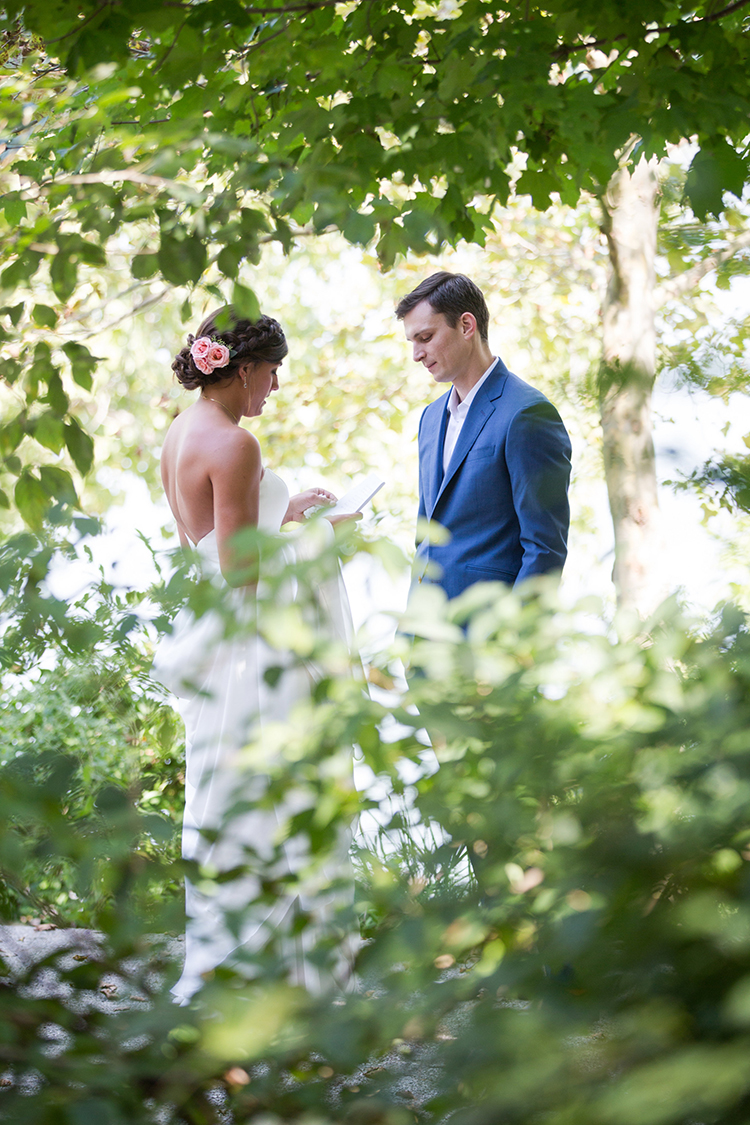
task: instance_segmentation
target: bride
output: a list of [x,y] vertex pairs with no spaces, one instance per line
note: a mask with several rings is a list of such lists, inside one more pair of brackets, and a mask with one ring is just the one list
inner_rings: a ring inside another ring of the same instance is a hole
[[[243,866],[248,849],[269,857],[278,811],[256,808],[232,819],[230,830],[222,833],[222,822],[233,804],[253,802],[252,781],[238,768],[237,754],[266,722],[286,720],[295,702],[310,695],[311,682],[308,670],[272,648],[254,630],[256,564],[238,544],[237,534],[248,527],[273,535],[286,523],[303,519],[308,509],[335,502],[334,495],[320,487],[290,497],[283,480],[263,464],[259,440],[239,424],[241,417],[258,417],[278,384],[278,370],[289,349],[279,322],[264,314],[256,322],[238,318],[230,307],[210,315],[173,361],[173,370],[183,387],[200,390],[199,399],[174,420],[164,442],[161,461],[163,485],[183,546],[196,549],[202,575],[226,591],[234,618],[248,627],[225,638],[221,620],[210,612],[197,619],[185,608],[176,616],[172,632],[157,647],[152,675],[176,695],[186,731],[186,773],[183,856],[221,873]],[[200,986],[205,974],[240,951],[262,947],[271,928],[287,925],[298,903],[282,895],[271,908],[252,908],[261,886],[255,876],[244,874],[208,887],[186,883],[186,958],[183,973],[173,991],[177,1002],[187,1003]],[[295,950],[295,975],[299,983],[315,986],[303,956]],[[349,607],[329,597],[331,616],[342,619]],[[266,669],[284,667],[282,676],[263,677]],[[287,870],[294,870],[294,857],[287,851]]]

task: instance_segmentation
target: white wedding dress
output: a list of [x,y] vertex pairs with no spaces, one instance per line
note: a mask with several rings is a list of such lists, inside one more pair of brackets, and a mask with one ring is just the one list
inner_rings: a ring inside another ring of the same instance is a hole
[[[233,815],[225,827],[226,814],[236,803],[251,803],[263,788],[264,779],[250,776],[240,765],[239,754],[251,739],[261,739],[265,724],[287,721],[295,703],[309,697],[316,672],[272,648],[255,631],[256,595],[251,588],[228,589],[220,571],[217,538],[213,530],[196,544],[202,575],[223,588],[234,617],[244,627],[226,639],[220,615],[210,611],[197,619],[186,608],[177,613],[172,632],[158,644],[151,675],[174,693],[186,733],[186,768],[183,856],[218,874],[244,865],[252,851],[263,861],[273,856],[273,839],[280,819],[289,809],[252,808]],[[186,956],[182,975],[172,991],[178,1003],[187,1003],[202,983],[205,974],[224,962],[237,963],[242,953],[262,947],[272,930],[288,930],[300,898],[281,895],[271,907],[255,902],[261,885],[256,875],[246,873],[228,880],[197,885],[186,881]],[[285,483],[267,468],[260,482],[258,530],[270,534],[278,533],[290,499]],[[324,627],[344,641],[351,638],[351,621],[343,583],[339,573],[319,588],[319,611],[327,617]],[[298,937],[288,951],[291,978],[313,990],[323,986]],[[297,871],[304,859],[292,842],[283,848],[286,873]],[[272,687],[263,676],[267,668],[285,668]],[[281,549],[286,558],[294,549],[291,543]],[[291,582],[284,598],[294,597]]]

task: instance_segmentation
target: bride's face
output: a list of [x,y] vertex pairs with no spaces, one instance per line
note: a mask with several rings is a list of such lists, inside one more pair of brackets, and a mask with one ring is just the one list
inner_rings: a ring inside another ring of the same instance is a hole
[[278,371],[280,363],[260,362],[249,368],[247,375],[247,384],[248,404],[243,413],[250,417],[260,415],[270,393],[278,389]]

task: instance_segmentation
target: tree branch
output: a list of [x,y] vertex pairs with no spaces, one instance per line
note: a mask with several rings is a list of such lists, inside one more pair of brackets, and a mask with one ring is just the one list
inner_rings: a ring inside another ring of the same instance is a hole
[[149,284],[150,280],[139,280],[130,285],[125,289],[115,293],[105,298],[101,301],[93,308],[88,308],[66,317],[64,323],[65,330],[72,325],[84,321],[95,312],[101,312],[114,302],[125,298]]
[[[623,34],[611,37],[584,41],[579,44],[571,45],[562,45],[553,52],[553,56],[556,60],[569,58],[572,54],[582,51],[586,51],[626,40],[627,36]],[[697,26],[715,22],[743,8],[750,4],[750,0],[735,0],[735,2],[717,12],[693,21],[688,25]],[[680,26],[688,26],[687,20],[681,24],[677,24],[644,29],[644,35],[666,34],[676,30]]]
[[44,40],[45,47],[63,41],[76,33],[86,26],[107,8],[111,5],[106,1],[97,8],[87,17],[78,23],[69,31],[63,35],[51,40]]
[[682,273],[677,277],[656,288],[654,292],[654,299],[657,307],[661,307],[668,301],[679,297],[693,288],[702,278],[725,262],[729,260],[740,250],[750,247],[750,229],[736,237],[725,249],[713,253]]
[[178,28],[171,44],[155,67],[154,72],[158,71],[166,61],[174,49],[178,41],[180,35],[188,20],[189,16],[186,16]]
[[333,6],[339,4],[342,0],[309,0],[306,3],[290,4],[280,7],[262,7],[252,4],[246,7],[245,11],[254,15],[281,15],[289,13],[300,12],[309,13],[324,7]]
[[95,336],[100,334],[119,324],[149,307],[157,303],[165,297],[172,287],[166,287],[154,294],[152,294],[121,315],[93,329],[76,336],[76,340],[88,340]]
[[121,181],[125,181],[156,188],[172,190],[178,193],[191,192],[197,196],[200,194],[191,185],[156,175],[148,174],[129,169],[105,169],[99,172],[79,174],[59,178],[47,181],[37,186],[23,189],[25,198],[36,198],[46,189],[56,186],[115,183]]
[[[134,316],[140,312],[162,300],[175,287],[166,286],[154,294],[150,294],[127,311],[107,322],[79,334],[70,332],[71,337],[77,340],[88,340]],[[67,319],[65,323],[66,327],[76,321],[80,323],[95,312],[99,312],[115,301],[120,300],[149,283],[145,281],[139,281],[101,302],[94,308],[87,309]],[[304,227],[292,227],[289,232],[293,238],[310,237],[318,234],[311,224]],[[269,244],[277,238],[276,233],[269,233],[258,238],[258,244]],[[215,264],[218,254],[209,259],[208,266]],[[335,228],[331,227],[327,232],[332,232]]]
[[250,52],[262,46],[288,31],[291,21],[287,21],[283,26],[264,38],[251,43],[239,52],[242,57],[246,57]]
[[[306,13],[315,11],[322,8],[340,4],[343,0],[306,0],[306,2],[294,4],[289,4],[276,7],[263,7],[251,4],[243,8],[250,15],[284,15],[288,13],[301,12]],[[182,3],[177,0],[166,0],[162,6],[168,8],[190,11],[194,10],[194,5],[190,3]],[[372,4],[373,0],[366,0]]]

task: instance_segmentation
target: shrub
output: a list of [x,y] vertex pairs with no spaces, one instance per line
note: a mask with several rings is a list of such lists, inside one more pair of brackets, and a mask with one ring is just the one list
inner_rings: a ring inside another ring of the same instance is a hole
[[[236,969],[218,969],[190,1009],[177,1009],[147,967],[156,954],[144,941],[137,910],[149,878],[136,843],[137,802],[127,785],[86,834],[76,834],[56,808],[80,765],[70,754],[44,759],[42,782],[9,763],[0,770],[0,813],[7,824],[20,809],[44,822],[57,849],[85,866],[107,855],[108,888],[91,909],[106,936],[101,962],[60,968],[69,995],[38,1000],[16,988],[0,990],[5,1031],[0,1048],[11,1084],[0,1091],[0,1120],[171,1122],[403,1123],[421,1119],[468,1125],[506,1123],[569,1125],[733,1125],[746,1119],[750,1106],[747,1055],[750,1014],[750,692],[750,637],[744,617],[729,606],[705,636],[668,604],[646,635],[618,642],[590,605],[565,614],[544,584],[519,596],[500,587],[476,587],[449,605],[435,588],[420,591],[393,654],[409,660],[408,686],[399,688],[391,662],[371,671],[377,699],[330,667],[311,703],[246,751],[259,802],[285,809],[271,856],[247,852],[246,865],[261,876],[259,901],[289,890],[307,904]],[[317,994],[289,983],[288,941],[307,932],[319,967],[331,966],[354,915],[367,920],[367,939],[357,955],[361,991]],[[387,1079],[400,1052],[411,1052],[429,1068],[434,1092],[423,1106]],[[357,891],[336,862],[343,831],[358,813],[372,814],[367,832],[360,831]],[[105,969],[120,971],[122,996],[142,995],[117,1013],[96,1011],[90,998]],[[5,831],[0,857],[4,869],[32,861],[35,838]],[[366,795],[353,792],[349,754],[356,743],[374,782]],[[307,861],[298,872],[283,872],[277,860],[289,839],[303,847]],[[340,907],[316,919],[314,889]],[[298,651],[304,657],[315,636],[300,627]],[[149,919],[167,931],[171,923],[154,908]],[[281,628],[273,611],[260,628]]]

